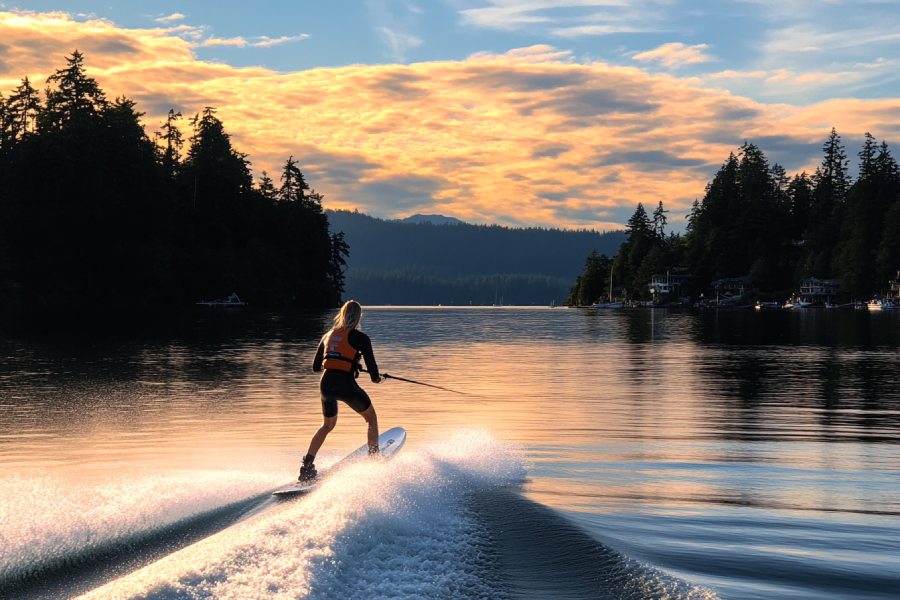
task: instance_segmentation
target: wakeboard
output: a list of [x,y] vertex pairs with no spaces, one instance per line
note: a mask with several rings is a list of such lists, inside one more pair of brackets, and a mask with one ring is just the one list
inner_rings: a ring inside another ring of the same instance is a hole
[[[368,445],[366,444],[349,454],[333,465],[326,471],[320,471],[317,477],[310,481],[295,481],[274,490],[273,495],[281,497],[307,493],[319,486],[328,476],[332,475],[344,467],[355,462],[368,458]],[[406,431],[400,427],[396,427],[379,434],[379,448],[382,459],[389,459],[399,452],[406,440]]]

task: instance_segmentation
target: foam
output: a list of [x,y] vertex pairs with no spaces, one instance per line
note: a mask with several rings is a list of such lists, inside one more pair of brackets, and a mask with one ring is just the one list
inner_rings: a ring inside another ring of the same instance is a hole
[[148,473],[108,480],[100,483],[74,483],[62,477],[43,474],[33,475],[13,475],[4,478],[0,493],[0,583],[14,581],[33,575],[51,566],[77,562],[79,557],[123,545],[186,519],[264,492],[283,480],[284,474],[264,474],[235,471],[186,471],[161,474]]
[[487,535],[465,504],[469,491],[524,481],[522,451],[493,439],[487,432],[466,430],[453,433],[439,442],[416,449],[408,449],[387,463],[365,462],[345,468],[308,496],[280,505],[250,521],[243,522],[81,597],[86,599],[247,598],[413,598],[497,598],[503,594],[489,575],[490,567],[485,551]]

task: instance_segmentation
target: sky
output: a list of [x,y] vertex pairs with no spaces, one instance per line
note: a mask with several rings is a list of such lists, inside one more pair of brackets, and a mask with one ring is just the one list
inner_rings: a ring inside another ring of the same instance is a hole
[[830,127],[836,127],[854,161],[865,132],[891,144],[900,134],[900,5],[896,0],[443,0],[316,0],[233,2],[45,0],[0,4],[0,91],[7,93],[26,75],[41,85],[76,47],[85,54],[88,69],[112,98],[124,94],[137,100],[149,134],[156,130],[170,107],[190,116],[208,106],[215,107],[239,150],[248,153],[255,173],[274,173],[292,155],[328,208],[353,208],[385,218],[438,213],[477,223],[603,229],[621,228],[639,201],[650,208],[663,201],[675,230],[684,229],[684,216],[728,155],[749,140],[791,173],[814,170]]

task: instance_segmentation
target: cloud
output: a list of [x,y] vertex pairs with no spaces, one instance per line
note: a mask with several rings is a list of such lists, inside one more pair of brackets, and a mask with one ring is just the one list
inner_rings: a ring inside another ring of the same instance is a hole
[[184,19],[185,15],[178,13],[173,13],[173,14],[155,19],[155,21],[160,23],[167,24]]
[[256,47],[268,47],[298,41],[309,38],[309,34],[301,34],[296,36],[284,36],[277,38],[269,38],[263,35],[250,45]]
[[747,93],[762,98],[794,98],[802,102],[815,95],[828,91],[841,92],[851,94],[868,86],[881,84],[890,77],[894,61],[875,61],[871,63],[854,65],[851,70],[817,71],[799,71],[794,69],[784,68],[743,72],[730,70],[699,76],[712,85],[726,85],[731,92],[736,94]]
[[534,13],[547,7],[547,3],[532,3],[519,6],[512,5],[494,6],[482,8],[460,10],[464,22],[471,25],[499,29],[518,29],[525,25],[554,23],[552,18]]
[[667,43],[653,50],[637,54],[632,59],[643,62],[656,61],[666,67],[673,68],[678,68],[686,65],[704,63],[713,60],[710,56],[703,54],[703,51],[707,49],[709,45],[703,44],[688,46],[682,43]]
[[423,14],[422,10],[410,0],[366,0],[366,4],[373,23],[373,29],[386,47],[391,59],[401,63],[406,61],[406,55],[409,50],[423,45],[423,40],[412,33],[416,28],[419,16]]
[[532,152],[531,156],[533,159],[546,158],[556,159],[562,154],[572,149],[572,147],[567,145],[550,145],[548,146],[536,147]]
[[759,79],[767,77],[767,71],[740,72],[732,70],[727,70],[722,72],[712,73],[706,76],[710,79]]
[[459,10],[463,24],[475,27],[513,31],[525,30],[564,38],[659,31],[658,25],[666,20],[660,6],[668,4],[667,0],[532,0],[518,3],[505,0],[486,0],[487,6]]
[[618,25],[587,25],[583,26],[578,26],[562,28],[553,28],[550,32],[553,36],[568,38],[573,38],[585,36],[608,35],[619,33],[644,33],[652,31],[651,29],[639,28]]
[[421,46],[423,42],[420,38],[407,34],[393,30],[387,27],[381,27],[377,30],[391,50],[391,56],[399,62],[403,62],[407,51],[411,48]]
[[299,41],[308,38],[308,33],[295,36],[283,36],[279,38],[272,39],[265,36],[258,37],[248,40],[240,36],[233,38],[209,38],[197,44],[198,47],[223,46],[250,47],[269,47],[285,43]]
[[247,40],[242,37],[237,37],[233,38],[209,38],[196,45],[201,47],[220,46],[229,46],[246,47],[248,44]]
[[[275,179],[286,158],[292,154],[329,208],[359,208],[387,218],[416,212],[452,214],[466,221],[611,229],[622,225],[638,201],[654,207],[661,199],[674,214],[688,210],[722,162],[745,140],[756,142],[789,170],[813,170],[820,157],[820,148],[832,125],[849,140],[869,130],[880,139],[895,133],[900,117],[900,98],[862,100],[841,98],[800,106],[762,103],[713,86],[700,78],[648,73],[645,69],[573,61],[569,52],[542,45],[498,54],[480,53],[465,60],[404,64],[360,65],[282,73],[259,67],[241,68],[198,60],[194,53],[201,40],[179,38],[192,30],[183,28],[125,29],[103,20],[81,22],[63,13],[30,14],[0,13],[0,39],[4,45],[0,90],[9,91],[27,74],[39,87],[76,47],[85,53],[89,75],[97,79],[110,96],[124,94],[137,100],[149,133],[156,130],[170,107],[190,115],[209,105],[217,108],[238,149],[249,154],[257,174],[264,169]],[[786,85],[804,74],[790,70],[784,81],[767,83],[763,77],[746,77],[752,85]],[[743,79],[722,77],[708,82],[739,82]],[[241,38],[248,44],[266,42],[260,38]]]

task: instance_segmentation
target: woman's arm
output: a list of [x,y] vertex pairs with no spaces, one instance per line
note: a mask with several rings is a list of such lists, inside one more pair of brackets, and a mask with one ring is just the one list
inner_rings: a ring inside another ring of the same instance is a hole
[[313,371],[318,372],[322,370],[322,367],[324,355],[324,337],[318,345],[316,353],[313,362]]
[[348,340],[351,346],[361,353],[365,362],[366,367],[371,379],[375,383],[380,383],[381,379],[377,365],[375,360],[370,338],[365,334],[357,330],[352,330],[348,336]]

